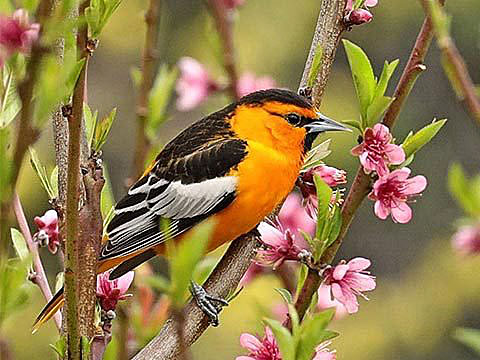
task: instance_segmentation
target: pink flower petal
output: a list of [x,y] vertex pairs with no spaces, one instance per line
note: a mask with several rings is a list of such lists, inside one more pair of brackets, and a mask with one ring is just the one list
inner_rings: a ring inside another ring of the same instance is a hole
[[335,280],[339,280],[343,279],[343,278],[349,269],[349,266],[345,264],[343,265],[337,265],[334,270],[333,273],[333,277]]
[[360,257],[356,257],[348,262],[347,264],[349,268],[350,271],[358,271],[367,269],[371,265],[371,261],[368,259]]
[[240,342],[241,346],[252,352],[255,352],[262,348],[263,346],[259,339],[256,337],[252,335],[247,333],[243,333],[240,337]]
[[427,180],[424,176],[420,175],[417,175],[407,181],[407,185],[404,191],[407,195],[417,194],[422,192],[426,188],[427,184]]
[[400,164],[405,161],[405,153],[402,147],[399,146],[394,144],[388,144],[385,151],[388,158],[391,164]]
[[381,201],[376,201],[374,207],[374,211],[376,216],[383,220],[385,220],[388,216],[390,213],[390,209],[385,206]]
[[391,211],[392,217],[395,222],[402,223],[407,223],[411,220],[412,216],[412,210],[406,203],[402,202],[396,205],[396,207],[392,207]]

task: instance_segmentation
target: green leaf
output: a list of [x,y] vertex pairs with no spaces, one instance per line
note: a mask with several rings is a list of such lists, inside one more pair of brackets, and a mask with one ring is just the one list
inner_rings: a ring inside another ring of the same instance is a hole
[[323,181],[321,177],[315,174],[314,176],[314,180],[316,187],[318,202],[318,212],[316,234],[315,240],[319,242],[319,243],[314,251],[314,255],[316,259],[321,255],[317,248],[322,246],[321,239],[322,241],[322,234],[326,226],[328,226],[328,218],[329,206],[330,202],[333,192],[331,188]]
[[84,359],[88,359],[89,357],[91,346],[91,342],[86,336],[82,336],[81,339],[81,358]]
[[398,59],[390,63],[387,62],[389,61],[385,61],[383,69],[379,80],[376,86],[375,92],[374,95],[374,99],[382,97],[385,93],[388,86],[388,84],[395,70],[399,63]]
[[287,304],[291,304],[293,303],[293,299],[292,295],[287,289],[281,288],[275,288],[276,291],[281,295],[283,299]]
[[0,200],[1,202],[8,192],[7,186],[8,186],[10,179],[12,167],[12,161],[10,158],[8,150],[9,148],[9,129],[0,127]]
[[105,183],[102,189],[101,198],[101,209],[102,215],[104,219],[115,205],[114,194],[113,196],[112,185],[110,179],[110,177],[107,166],[103,166],[103,174],[105,181]]
[[315,83],[322,64],[323,53],[323,49],[321,45],[322,44],[318,44],[315,50],[315,51],[307,81],[307,87],[312,88],[314,88],[313,87]]
[[315,352],[315,347],[327,339],[332,333],[325,330],[328,325],[332,320],[335,313],[335,309],[328,309],[316,314],[311,317],[304,320],[302,324],[301,335],[297,350],[297,360],[311,360]]
[[358,129],[361,133],[363,132],[362,125],[358,120],[343,120],[342,123],[351,127]]
[[370,61],[364,51],[358,46],[347,40],[343,40],[343,42],[347,55],[350,66],[355,87],[360,106],[360,110],[362,117],[362,121],[365,121],[367,114],[367,110],[373,98],[376,87],[376,81]]
[[373,101],[368,107],[365,125],[366,123],[366,127],[373,127],[377,123],[379,119],[385,112],[389,107],[394,100],[395,99],[391,97],[381,96],[373,99]]
[[13,71],[5,64],[2,73],[2,81],[0,91],[1,96],[0,111],[0,127],[5,127],[9,125],[12,120],[16,117],[19,112],[21,108],[21,103],[19,98],[17,94],[15,81]]
[[50,178],[50,184],[55,198],[58,198],[58,166],[55,166],[51,173]]
[[171,283],[170,294],[173,305],[178,308],[183,305],[185,294],[189,286],[192,275],[197,264],[203,256],[205,252],[209,237],[213,228],[213,221],[207,221],[195,227],[190,236],[182,241],[174,251],[174,253],[171,258],[170,266],[171,272]]
[[308,268],[305,264],[301,264],[300,267],[295,294],[300,294],[301,289],[302,289],[306,279],[308,272]]
[[146,131],[147,135],[151,141],[155,141],[159,128],[167,118],[167,108],[174,89],[175,82],[178,75],[178,70],[175,68],[169,69],[167,65],[162,65],[157,76],[153,87],[149,96],[148,113]]
[[94,132],[97,125],[98,114],[98,110],[96,110],[93,114],[91,110],[91,109],[87,103],[83,103],[83,110],[85,125],[87,141],[90,146],[91,149],[93,145],[94,133]]
[[450,192],[464,211],[465,213],[474,218],[480,217],[480,183],[476,181],[472,181],[467,178],[462,168],[459,164],[454,164],[449,168],[448,179],[448,184]]
[[86,19],[89,29],[89,34],[91,38],[97,38],[100,34],[104,27],[115,10],[117,9],[121,2],[121,0],[91,0],[90,5],[85,11],[85,15]]
[[433,139],[441,128],[444,126],[447,120],[443,118],[443,120],[434,121],[430,124],[426,126],[413,135],[407,138],[402,145],[402,147],[405,153],[405,157],[407,158],[414,154]]
[[51,184],[50,183],[50,179],[47,173],[46,167],[42,165],[42,164],[34,148],[30,147],[29,149],[30,153],[30,159],[31,165],[41,182],[42,186],[47,193],[50,199],[54,199],[56,195]]
[[457,328],[453,334],[453,338],[467,346],[471,349],[475,351],[480,356],[480,330],[476,329],[466,328]]
[[25,259],[29,258],[29,251],[26,245],[26,241],[21,232],[14,228],[11,228],[11,237],[13,245],[18,256],[21,260],[25,260]]
[[282,355],[282,360],[295,360],[296,358],[295,346],[292,335],[288,329],[284,327],[281,323],[276,320],[270,319],[264,319],[265,324],[270,327],[277,341],[281,355]]
[[116,108],[114,108],[108,116],[104,117],[101,121],[97,121],[95,124],[93,139],[92,146],[92,151],[98,154],[106,141],[112,125],[116,115]]
[[66,340],[66,336],[62,336],[54,343],[56,344],[49,344],[51,348],[55,351],[58,356],[63,359],[66,355],[67,345]]
[[341,210],[340,206],[336,205],[335,205],[333,209],[333,214],[331,219],[330,220],[331,224],[332,224],[329,232],[327,241],[325,242],[324,249],[327,249],[337,238],[340,233],[342,222]]
[[331,139],[327,139],[327,140],[319,144],[313,148],[307,153],[302,170],[306,170],[310,168],[314,167],[322,163],[322,160],[328,156],[332,152],[329,150]]
[[131,67],[130,70],[130,76],[134,85],[135,89],[139,89],[140,86],[142,81],[142,74],[141,70],[137,67]]

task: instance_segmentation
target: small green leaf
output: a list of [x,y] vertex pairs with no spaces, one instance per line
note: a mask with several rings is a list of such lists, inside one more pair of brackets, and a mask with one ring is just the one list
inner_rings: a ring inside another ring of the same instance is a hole
[[355,87],[359,103],[363,121],[366,119],[368,106],[369,106],[373,98],[376,87],[376,82],[372,67],[367,55],[365,53],[360,47],[347,40],[343,40],[343,42],[350,66]]
[[0,127],[0,202],[7,195],[8,191],[7,187],[9,183],[11,174],[12,166],[12,161],[10,158],[8,148],[9,150],[9,129]]
[[374,97],[375,99],[384,96],[385,93],[388,86],[388,84],[395,70],[399,63],[398,59],[390,63],[387,62],[389,61],[385,61],[383,69],[375,90]]
[[86,336],[82,336],[81,339],[81,358],[84,359],[88,359],[89,357],[91,346],[91,342]]
[[293,303],[293,299],[291,294],[287,289],[281,288],[275,288],[276,291],[281,295],[283,299],[287,304],[291,304]]
[[42,165],[42,164],[34,148],[29,147],[31,163],[32,167],[38,176],[41,182],[42,186],[47,193],[50,199],[54,199],[56,195],[50,183],[50,178],[48,177],[46,167]]
[[335,309],[327,309],[325,311],[315,314],[310,318],[305,319],[302,324],[301,335],[297,350],[297,360],[311,360],[315,351],[315,347],[327,339],[332,333],[325,330],[328,325],[332,320],[335,313]]
[[95,125],[92,146],[92,151],[98,154],[106,141],[112,125],[114,120],[116,116],[116,108],[114,108],[109,115],[105,117],[100,121],[95,122]]
[[466,328],[457,328],[453,334],[453,338],[467,346],[471,349],[475,351],[480,356],[480,330],[476,329]]
[[323,53],[323,49],[321,45],[322,44],[318,44],[313,57],[311,66],[307,82],[307,87],[313,88],[313,87],[315,83],[322,64]]
[[51,173],[50,178],[50,184],[55,198],[58,198],[58,166],[55,166]]
[[327,139],[327,140],[319,144],[313,148],[307,153],[302,170],[306,170],[318,165],[323,162],[321,161],[325,158],[332,152],[329,149],[330,144],[332,139]]
[[426,126],[413,135],[408,137],[402,145],[406,158],[407,158],[414,154],[433,139],[438,132],[445,124],[447,120],[443,118],[443,120],[434,121],[430,124]]
[[462,168],[459,164],[453,164],[449,170],[448,177],[448,183],[449,189],[459,205],[461,206],[465,213],[474,218],[480,217],[480,183],[473,182],[467,178]]
[[85,125],[87,139],[88,143],[92,149],[93,144],[94,132],[97,125],[98,114],[98,110],[93,113],[87,103],[83,103],[83,110]]
[[265,324],[270,327],[277,341],[281,355],[282,355],[282,360],[296,360],[295,346],[292,335],[288,329],[284,327],[281,323],[276,320],[270,319],[264,319]]
[[101,209],[103,217],[105,218],[115,204],[114,195],[113,196],[112,185],[110,179],[110,177],[107,166],[103,166],[103,175],[105,180],[105,184],[102,189],[101,198]]
[[117,9],[121,2],[121,0],[91,0],[90,5],[85,11],[85,15],[89,30],[89,34],[91,38],[97,38],[100,34],[104,27],[115,10]]
[[362,124],[357,120],[343,120],[342,123],[351,127],[358,129],[361,132],[359,133],[363,133]]
[[49,344],[51,348],[55,351],[58,356],[63,359],[66,355],[67,346],[66,341],[66,336],[62,336],[54,343],[56,344]]
[[18,256],[21,260],[26,260],[29,256],[29,251],[26,245],[26,241],[21,232],[14,228],[11,228],[11,237],[13,245]]
[[[324,232],[324,228],[328,225],[328,218],[329,206],[333,192],[331,188],[323,181],[321,177],[315,174],[314,176],[314,180],[316,187],[318,202],[318,212],[316,234],[316,240],[320,241],[320,246],[321,248],[322,233]],[[316,258],[321,255],[315,251],[314,252],[315,259]],[[318,251],[318,245],[317,248]]]
[[366,127],[373,127],[377,123],[379,119],[385,112],[389,107],[394,100],[395,99],[391,97],[382,96],[374,98],[373,102],[368,106],[366,121]]
[[308,272],[308,268],[305,264],[301,264],[300,267],[297,283],[297,287],[295,293],[296,294],[300,294],[301,289],[302,289],[306,279]]
[[13,70],[11,70],[9,66],[5,64],[2,73],[3,77],[0,89],[1,98],[0,109],[0,127],[5,127],[9,125],[19,112],[21,108],[21,103],[19,98],[17,94],[16,87]]
[[171,258],[170,266],[171,270],[171,287],[170,292],[172,303],[175,307],[179,308],[183,305],[185,294],[189,286],[195,268],[197,264],[203,256],[205,252],[209,237],[213,228],[213,221],[207,221],[195,227],[190,236],[182,241],[175,250]]
[[160,69],[152,89],[149,96],[149,104],[146,133],[150,140],[153,141],[156,139],[159,127],[163,124],[167,117],[167,107],[173,92],[178,72],[177,68],[169,69],[167,65],[163,65]]
[[331,225],[332,223],[328,236],[328,240],[325,242],[324,249],[327,249],[337,238],[340,232],[342,223],[341,209],[339,205],[335,205],[333,210],[333,214],[331,220],[330,218]]

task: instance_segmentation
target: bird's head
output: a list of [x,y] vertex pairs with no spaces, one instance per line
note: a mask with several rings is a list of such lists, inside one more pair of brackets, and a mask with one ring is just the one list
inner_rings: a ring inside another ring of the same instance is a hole
[[[248,132],[254,136],[261,137],[265,135],[261,130],[262,127],[266,129],[270,136],[266,136],[264,141],[268,141],[268,137],[276,139],[281,144],[294,147],[303,144],[305,150],[309,150],[317,136],[321,133],[328,131],[351,131],[350,129],[320,113],[308,99],[289,90],[279,89],[270,89],[268,90],[256,91],[241,98],[237,104],[236,116],[240,119],[246,119],[249,128]],[[241,129],[243,124],[239,123],[236,126]]]

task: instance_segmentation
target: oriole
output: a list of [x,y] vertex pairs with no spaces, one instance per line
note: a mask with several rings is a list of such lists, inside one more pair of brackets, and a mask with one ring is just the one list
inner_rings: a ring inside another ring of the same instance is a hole
[[[302,166],[304,157],[319,133],[330,130],[349,130],[319,113],[308,99],[288,90],[272,89],[252,93],[189,126],[168,143],[140,178],[116,205],[114,217],[108,225],[98,264],[98,273],[114,268],[110,278],[117,278],[153,257],[164,253],[166,239],[179,240],[201,221],[214,217],[214,227],[207,250],[210,251],[253,229],[282,202],[293,188]],[[49,302],[38,317],[33,327],[34,332],[63,305],[63,288]],[[167,218],[169,223],[167,228],[161,226]]]

